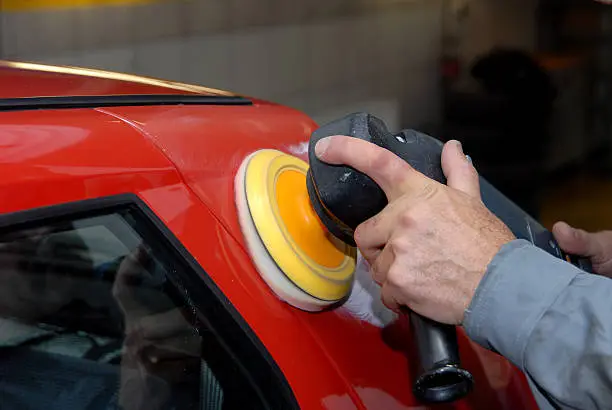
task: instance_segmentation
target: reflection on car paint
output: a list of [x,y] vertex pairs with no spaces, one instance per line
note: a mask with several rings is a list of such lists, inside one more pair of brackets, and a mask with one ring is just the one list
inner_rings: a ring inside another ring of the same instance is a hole
[[287,148],[287,152],[291,154],[299,157],[303,157],[304,155],[308,153],[309,142],[308,141],[293,145],[289,145]]
[[370,267],[359,251],[353,288],[349,297],[340,309],[345,310],[358,319],[380,328],[390,325],[393,321],[397,319],[398,315],[389,309],[382,303],[380,286],[374,281],[370,272]]

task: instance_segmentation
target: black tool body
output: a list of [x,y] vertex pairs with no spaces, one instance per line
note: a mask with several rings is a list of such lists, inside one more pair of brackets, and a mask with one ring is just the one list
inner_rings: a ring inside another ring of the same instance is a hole
[[[442,142],[425,134],[412,130],[404,130],[396,134],[390,133],[382,120],[366,113],[355,113],[320,127],[311,136],[309,147],[309,170],[307,178],[307,188],[313,207],[328,230],[338,238],[348,244],[355,245],[353,234],[358,225],[380,212],[388,203],[385,193],[370,177],[350,167],[323,163],[315,156],[314,147],[320,139],[333,135],[345,135],[368,141],[391,151],[406,161],[414,168],[432,179],[445,184],[446,179],[441,168]],[[434,322],[410,311],[411,328],[418,349],[421,371],[414,383],[413,392],[419,400],[432,403],[454,401],[467,395],[472,388],[473,380],[469,372],[461,368],[455,327]],[[484,204],[505,223],[517,237],[532,241],[535,245],[560,258],[567,258],[557,245],[551,233],[512,202],[480,176],[481,193]],[[591,270],[588,261],[572,257],[571,261],[587,271]]]

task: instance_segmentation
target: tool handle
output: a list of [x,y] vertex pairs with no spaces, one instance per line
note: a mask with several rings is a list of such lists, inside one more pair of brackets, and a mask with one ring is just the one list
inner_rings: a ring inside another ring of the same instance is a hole
[[442,324],[432,321],[410,310],[409,315],[411,327],[416,343],[418,351],[420,370],[413,386],[413,393],[418,400],[428,403],[452,402],[463,397],[469,393],[473,386],[473,379],[471,374],[460,367],[460,361],[455,326]]

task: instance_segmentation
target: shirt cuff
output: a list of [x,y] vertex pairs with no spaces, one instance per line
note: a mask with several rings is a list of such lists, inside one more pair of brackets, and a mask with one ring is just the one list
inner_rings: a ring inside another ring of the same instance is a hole
[[546,252],[523,239],[517,239],[504,245],[488,266],[487,270],[477,289],[469,307],[465,313],[463,326],[470,338],[477,343],[502,355],[523,371],[524,351],[530,335],[542,316],[560,294],[578,274],[584,273],[571,264]]

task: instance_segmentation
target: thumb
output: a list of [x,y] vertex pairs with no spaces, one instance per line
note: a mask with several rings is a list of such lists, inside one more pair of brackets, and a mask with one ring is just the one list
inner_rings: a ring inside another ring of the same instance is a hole
[[559,245],[565,252],[576,255],[588,257],[597,257],[602,251],[600,244],[596,236],[581,229],[577,229],[564,222],[557,222],[553,227],[552,231]]
[[463,152],[461,143],[455,140],[450,140],[443,146],[441,161],[442,168],[447,180],[447,185],[452,188],[462,191],[471,196],[476,198],[480,198],[479,176],[476,170]]

